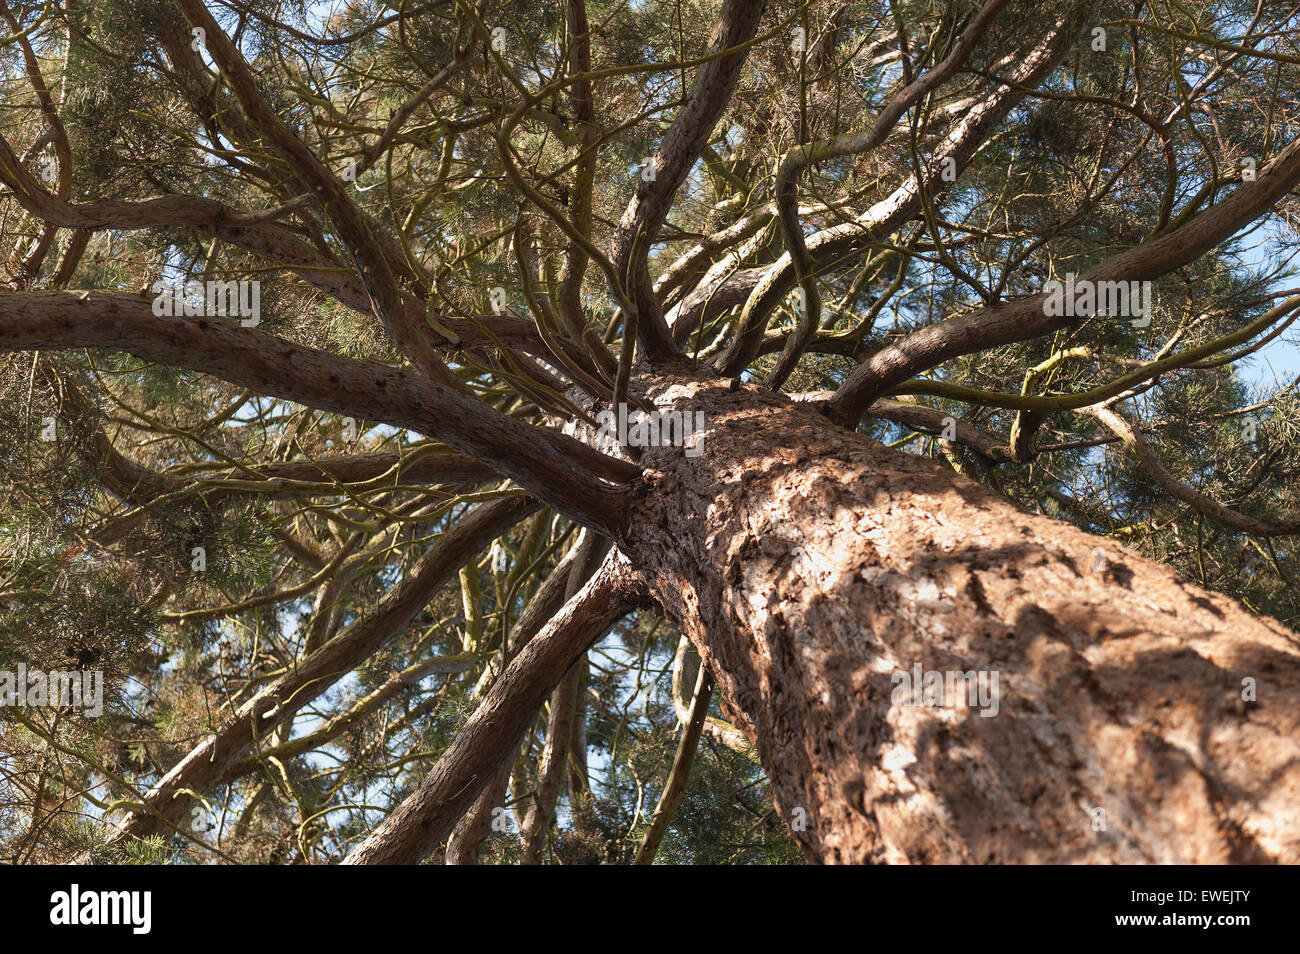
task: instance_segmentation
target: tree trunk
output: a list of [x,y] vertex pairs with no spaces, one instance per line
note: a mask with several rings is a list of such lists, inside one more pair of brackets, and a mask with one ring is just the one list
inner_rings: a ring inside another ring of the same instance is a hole
[[[679,378],[653,397],[659,405],[704,410],[707,431],[702,455],[687,458],[681,448],[649,448],[640,460],[649,473],[621,547],[718,677],[728,717],[755,741],[779,808],[809,860],[822,862],[1123,862],[1206,863],[1300,861],[1300,652],[1290,631],[1112,542],[1033,513],[932,461],[897,452],[831,423],[817,407],[747,388]],[[896,674],[918,672],[986,672],[991,698],[978,705],[919,705]]]

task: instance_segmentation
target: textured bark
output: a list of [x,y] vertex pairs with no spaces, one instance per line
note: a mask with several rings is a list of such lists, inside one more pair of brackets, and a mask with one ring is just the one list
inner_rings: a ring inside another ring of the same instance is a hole
[[507,756],[496,773],[461,819],[456,824],[448,838],[444,858],[444,865],[476,865],[480,863],[480,855],[483,844],[491,834],[494,818],[494,808],[504,808],[505,797],[511,774],[514,768],[514,757]]
[[[1300,860],[1300,654],[1294,634],[1110,541],[1034,514],[929,460],[902,454],[833,425],[817,410],[769,393],[680,380],[655,399],[706,411],[706,452],[693,460],[674,447],[646,451],[647,483],[622,547],[718,677],[728,718],[755,740],[777,804],[809,859],[826,862],[1228,862]],[[985,719],[975,708],[893,705],[893,675],[917,664],[924,670],[998,671],[1000,695],[997,716]],[[1243,679],[1256,679],[1257,701],[1243,701]]]

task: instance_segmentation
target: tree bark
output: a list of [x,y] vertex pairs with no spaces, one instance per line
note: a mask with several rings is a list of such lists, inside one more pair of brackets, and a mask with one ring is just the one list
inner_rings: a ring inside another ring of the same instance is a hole
[[[890,450],[777,393],[680,378],[652,397],[662,406],[702,409],[706,420],[704,453],[691,459],[673,447],[647,449],[641,460],[648,474],[621,547],[717,676],[728,717],[755,741],[777,803],[808,859],[820,862],[1145,862],[1172,863],[1293,862],[1300,860],[1300,656],[1295,635],[1111,541],[1032,513],[933,461]],[[895,675],[920,670],[997,673],[996,709],[894,703]]]

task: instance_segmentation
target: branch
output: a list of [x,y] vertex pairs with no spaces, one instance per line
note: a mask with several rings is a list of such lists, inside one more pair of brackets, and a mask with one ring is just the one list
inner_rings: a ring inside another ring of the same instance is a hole
[[1278,522],[1259,520],[1226,508],[1190,486],[1180,481],[1169,472],[1154,450],[1134,427],[1116,412],[1105,405],[1097,405],[1083,410],[1104,424],[1137,454],[1144,468],[1160,487],[1176,498],[1190,505],[1198,511],[1238,530],[1263,537],[1300,534],[1300,519]]
[[656,853],[686,786],[694,756],[704,727],[715,683],[707,667],[701,663],[691,704],[689,719],[683,730],[666,785],[657,803],[640,847],[632,861],[633,865],[652,865]]
[[514,481],[578,522],[606,533],[622,524],[624,495],[597,479],[628,480],[641,474],[635,465],[610,458],[564,434],[522,424],[488,407],[466,392],[402,370],[304,347],[223,318],[154,316],[149,300],[101,292],[26,292],[0,296],[0,352],[87,347],[127,351],[142,358],[211,374],[252,390],[316,408],[415,430],[465,453]]
[[522,825],[521,838],[523,846],[522,864],[538,864],[555,815],[555,808],[565,775],[577,706],[577,696],[581,683],[581,671],[575,663],[552,693],[547,723],[545,747],[537,769],[537,782]]
[[[754,37],[766,5],[765,0],[725,0],[709,48],[710,58],[698,69],[688,101],[665,134],[652,158],[653,180],[638,178],[636,194],[628,205],[612,243],[611,256],[618,276],[631,276],[633,286],[629,290],[638,312],[638,336],[651,356],[673,355],[679,350],[669,330],[652,287],[647,265],[648,252],[668,213],[675,194],[698,159],[732,95],[749,48],[747,41]],[[728,50],[734,51],[720,57],[713,54]]]
[[276,115],[258,89],[251,70],[242,55],[200,0],[176,0],[177,5],[191,25],[203,29],[207,50],[219,66],[247,116],[271,144],[275,146],[308,185],[329,213],[341,238],[356,257],[358,268],[387,332],[413,364],[433,380],[450,389],[460,386],[408,314],[390,260],[373,232],[373,225],[348,195],[343,183],[327,169],[313,151]]
[[868,414],[908,426],[914,430],[940,435],[950,419],[953,423],[954,439],[972,450],[991,463],[1002,463],[1016,459],[1010,447],[992,435],[941,411],[921,405],[904,403],[886,399],[878,399],[868,410]]
[[[354,272],[301,239],[274,219],[299,207],[301,198],[266,211],[242,212],[211,199],[194,195],[168,195],[139,200],[99,200],[79,204],[66,201],[45,191],[0,136],[0,181],[9,187],[20,206],[40,220],[84,233],[91,231],[186,227],[203,230],[234,246],[259,255],[359,313],[377,316],[374,301]],[[529,321],[503,316],[482,315],[458,319],[439,317],[438,323],[452,333],[453,339],[440,334],[425,322],[426,306],[414,295],[404,292],[402,298],[408,319],[436,350],[468,349],[511,344],[528,353],[545,358],[550,354]]]
[[[923,175],[911,174],[894,192],[851,220],[824,229],[807,238],[807,250],[815,269],[825,269],[848,260],[916,218],[922,209],[922,189],[940,185],[943,166],[950,160],[959,176],[978,149],[992,134],[997,125],[1026,97],[1027,91],[1043,82],[1066,57],[1077,34],[1088,5],[1078,3],[1068,17],[1061,18],[1049,34],[1027,51],[1001,88],[969,109],[953,130],[936,147],[923,167]],[[716,294],[699,290],[691,294],[692,311],[744,302],[737,335],[713,364],[720,373],[733,377],[752,361],[761,345],[768,317],[795,285],[796,275],[791,257],[787,252],[772,265],[746,270],[729,279]],[[684,308],[678,319],[693,325],[699,320]]]
[[797,178],[808,164],[869,151],[880,146],[908,109],[952,75],[964,62],[1008,0],[989,0],[961,34],[950,53],[942,62],[908,85],[879,113],[870,129],[838,136],[829,142],[802,145],[786,153],[777,170],[774,192],[782,233],[796,280],[804,291],[805,299],[798,327],[789,337],[776,364],[764,381],[766,387],[779,388],[796,366],[820,321],[820,300],[798,212]]
[[[604,551],[593,551],[585,538],[552,571],[530,599],[521,616],[508,635],[499,655],[494,656],[474,691],[476,699],[480,688],[495,680],[502,669],[501,661],[517,653],[532,640],[547,622],[558,614],[564,605],[598,568]],[[450,865],[477,864],[482,843],[490,835],[493,819],[493,809],[502,806],[514,763],[513,753],[502,760],[500,769],[457,823],[449,836],[445,854],[445,863]],[[510,753],[518,752],[523,737],[523,731],[509,748]],[[536,715],[524,724],[531,725]]]
[[189,802],[187,791],[203,791],[218,782],[254,740],[269,731],[358,666],[401,631],[458,570],[497,537],[537,508],[536,502],[522,497],[513,497],[480,506],[459,523],[443,533],[400,584],[382,598],[374,611],[358,620],[245,704],[165,775],[148,793],[142,809],[135,810],[108,842],[112,845],[153,834],[164,820],[180,818]]
[[551,690],[578,659],[641,599],[624,557],[612,552],[596,575],[587,583],[514,659],[418,788],[345,858],[344,864],[414,864],[435,848],[493,778]]
[[471,653],[457,656],[440,657],[417,663],[391,675],[381,685],[345,711],[330,718],[317,728],[307,734],[256,752],[231,766],[222,776],[220,783],[227,783],[264,765],[269,758],[286,760],[316,749],[328,743],[407,687],[435,674],[447,675],[472,671],[477,660]]
[[[887,390],[928,369],[957,356],[1046,335],[1083,319],[1045,314],[1046,293],[1026,299],[986,308],[928,326],[875,353],[870,360],[856,368],[829,403],[832,418],[849,427],[855,424],[864,408]],[[1242,184],[1234,193],[1177,228],[1104,261],[1076,280],[1088,282],[1150,280],[1191,262],[1264,215],[1300,181],[1300,139],[1296,139],[1258,172],[1256,181]]]

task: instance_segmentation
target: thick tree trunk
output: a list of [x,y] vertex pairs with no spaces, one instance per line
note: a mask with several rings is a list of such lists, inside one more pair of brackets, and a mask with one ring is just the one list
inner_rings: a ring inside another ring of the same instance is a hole
[[[816,407],[746,388],[679,380],[655,401],[705,411],[705,452],[692,459],[679,448],[651,448],[640,460],[650,473],[621,547],[716,673],[729,717],[755,741],[780,809],[809,859],[824,862],[1300,862],[1300,654],[1294,634],[1114,543],[1030,512],[931,461],[891,450],[831,423]],[[920,671],[996,673],[996,708],[894,703],[897,673],[911,674]]]

